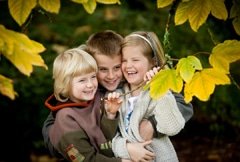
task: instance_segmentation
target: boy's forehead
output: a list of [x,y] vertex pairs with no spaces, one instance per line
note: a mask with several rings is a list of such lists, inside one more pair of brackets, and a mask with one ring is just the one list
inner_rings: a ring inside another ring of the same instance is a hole
[[121,60],[122,56],[121,54],[114,54],[110,55],[100,54],[95,54],[94,57],[97,62],[99,61],[110,60]]

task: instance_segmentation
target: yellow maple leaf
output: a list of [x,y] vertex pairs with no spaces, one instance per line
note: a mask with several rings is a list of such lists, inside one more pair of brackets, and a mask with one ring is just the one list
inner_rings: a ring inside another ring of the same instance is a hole
[[174,19],[174,21],[176,25],[180,25],[184,23],[188,20],[188,15],[191,11],[192,9],[188,2],[181,2],[177,8],[176,13]]
[[32,73],[33,69],[32,65],[41,66],[47,69],[47,67],[44,62],[42,58],[39,54],[39,53],[44,51],[45,49],[43,45],[39,43],[29,39],[26,35],[6,29],[4,26],[0,25],[0,38],[4,43],[4,44],[0,50],[5,57],[16,66],[19,71],[28,76]]
[[211,3],[211,14],[215,17],[222,20],[226,20],[228,16],[228,12],[224,3],[224,0],[216,0],[218,1],[214,0],[209,0]]
[[192,0],[194,1],[189,1],[193,4],[192,7],[191,13],[189,15],[189,19],[190,25],[193,31],[197,32],[198,28],[206,21],[208,16],[210,12],[211,7],[209,1],[210,0]]
[[177,65],[177,70],[176,68],[177,73],[179,73],[181,77],[182,77],[185,82],[189,82],[192,78],[194,74],[195,70],[202,70],[202,66],[200,61],[197,57],[193,56],[187,56],[189,57],[180,59]]
[[234,62],[240,59],[240,41],[234,40],[227,40],[217,45],[213,48],[212,53],[209,58],[209,61],[212,66],[213,67],[226,73],[227,74],[229,74],[229,69],[230,63]]
[[96,0],[88,0],[88,2],[87,3],[83,3],[83,6],[86,11],[90,14],[92,14],[95,10],[97,5]]
[[178,25],[182,24],[188,20],[193,31],[194,30],[196,32],[202,24],[203,25],[206,21],[210,13],[216,18],[226,20],[228,15],[226,7],[223,0],[217,0],[219,1],[211,0],[191,0],[189,1],[184,1],[180,2],[179,6],[177,7],[175,16],[174,20],[176,25]]
[[168,6],[173,3],[173,0],[157,0],[157,8],[163,8]]
[[151,79],[150,86],[150,94],[153,99],[156,99],[162,96],[170,89],[174,91],[175,92],[181,92],[183,84],[183,82],[181,78],[177,75],[176,70],[172,69],[164,69],[166,70],[162,70],[156,74],[152,80]]
[[13,81],[11,79],[7,78],[2,75],[0,75],[0,92],[1,94],[6,96],[13,100],[16,98],[14,97],[18,94],[14,91],[13,86]]
[[196,72],[190,82],[185,84],[184,93],[185,100],[187,103],[191,101],[193,96],[196,96],[199,100],[203,101],[207,101],[214,90],[216,85],[221,85],[230,84],[230,80],[228,76],[224,73],[223,72],[213,68],[207,68],[209,69],[204,69],[200,72]]
[[8,4],[10,12],[10,13],[16,22],[21,26],[27,19],[31,12],[34,7],[36,7],[37,3],[37,0],[8,0]]
[[205,22],[210,12],[211,7],[210,4],[209,0],[190,0],[192,1],[182,2],[180,3],[176,11],[175,20],[175,24],[178,25],[184,23],[188,18],[190,23],[191,28],[195,31],[197,31],[200,26]]
[[49,0],[51,1],[47,0],[39,0],[38,2],[41,7],[47,11],[53,13],[58,13],[60,8],[60,0]]

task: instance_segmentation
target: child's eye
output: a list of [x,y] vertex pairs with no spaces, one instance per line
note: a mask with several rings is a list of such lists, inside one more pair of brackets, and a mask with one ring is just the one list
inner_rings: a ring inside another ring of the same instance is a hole
[[99,68],[99,71],[104,72],[105,72],[109,69],[103,68]]
[[93,79],[96,78],[96,75],[93,75],[92,77]]
[[114,67],[115,72],[116,71],[120,69],[121,69],[121,65]]

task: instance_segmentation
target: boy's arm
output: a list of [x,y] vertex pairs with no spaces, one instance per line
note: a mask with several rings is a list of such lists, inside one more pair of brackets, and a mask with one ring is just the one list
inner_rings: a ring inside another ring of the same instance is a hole
[[[151,116],[147,119],[149,121],[146,121],[146,120],[141,122],[140,125],[139,129],[141,137],[146,140],[149,140],[153,138],[158,138],[162,136],[164,136],[164,134],[158,132],[156,128],[156,124],[157,124],[153,114],[153,116]],[[183,97],[180,93],[176,93],[172,92],[176,100],[177,106],[183,117],[185,119],[185,123],[190,120],[190,119],[193,115],[193,107],[191,103],[187,103],[185,102]],[[148,130],[147,134],[146,131],[144,130]]]
[[50,112],[43,124],[42,130],[42,134],[45,146],[49,151],[52,156],[60,158],[61,157],[62,157],[53,146],[51,142],[50,143],[49,132],[50,128],[53,124],[55,120],[55,119],[52,112]]

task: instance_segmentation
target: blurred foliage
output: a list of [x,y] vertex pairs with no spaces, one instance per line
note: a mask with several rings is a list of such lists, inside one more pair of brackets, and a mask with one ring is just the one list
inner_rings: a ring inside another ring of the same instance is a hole
[[[47,71],[41,68],[35,67],[31,77],[27,77],[17,71],[16,67],[10,66],[10,62],[0,55],[0,73],[8,77],[13,78],[14,84],[18,93],[18,97],[13,101],[6,97],[0,95],[0,126],[2,130],[1,137],[1,142],[2,146],[0,151],[5,153],[1,155],[0,160],[9,161],[27,161],[31,150],[34,149],[44,151],[43,146],[41,130],[43,122],[50,111],[44,107],[44,101],[52,92],[52,63],[58,52],[70,47],[74,47],[84,43],[90,34],[103,30],[110,29],[124,35],[137,30],[147,30],[155,32],[159,37],[162,42],[169,8],[158,10],[155,4],[142,0],[132,0],[128,3],[124,1],[120,6],[116,5],[99,5],[94,14],[90,15],[85,12],[82,7],[67,1],[62,0],[61,9],[58,15],[50,14],[38,9],[34,9],[26,27],[21,29],[11,18],[7,10],[7,1],[0,1],[0,8],[2,15],[0,15],[0,24],[3,23],[17,31],[23,30],[28,34],[30,38],[42,43],[46,47],[46,51],[41,54],[48,68]],[[237,132],[240,127],[240,91],[233,85],[217,87],[216,91],[208,102],[203,103],[193,98],[193,103],[195,114],[192,121],[207,123],[208,131],[210,131],[215,135],[230,133],[229,128]],[[212,37],[217,41],[223,38],[230,37],[237,38],[227,29],[226,24],[222,24],[214,18],[210,18],[207,23],[202,26],[197,33],[193,32],[188,24],[174,27],[171,23],[169,34],[171,46],[169,55],[174,58],[186,57],[190,53],[194,53],[197,51],[211,51],[213,44]],[[239,63],[233,64],[230,69],[235,78],[240,78]],[[211,35],[211,28],[219,28],[218,37]],[[12,150],[14,146],[17,151],[16,156],[12,156]],[[194,133],[194,130],[183,130],[188,133]],[[205,56],[201,56],[204,61]],[[235,80],[239,84],[240,80]],[[238,139],[239,135],[234,137]]]

